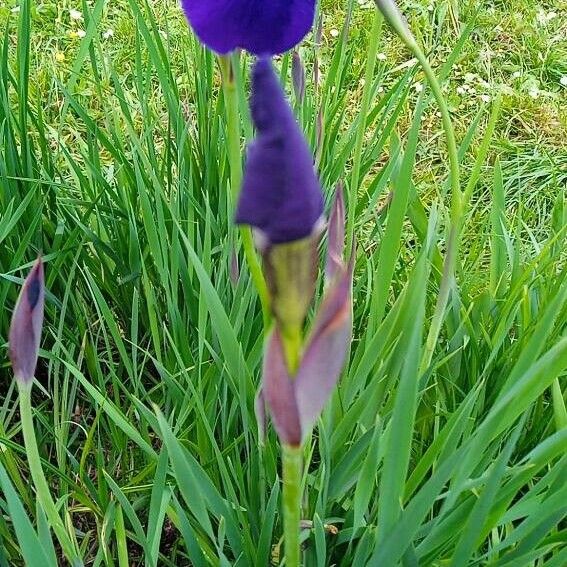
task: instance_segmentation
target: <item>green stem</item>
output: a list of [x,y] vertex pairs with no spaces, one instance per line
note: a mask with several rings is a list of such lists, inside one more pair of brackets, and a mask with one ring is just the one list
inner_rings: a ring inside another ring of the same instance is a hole
[[386,11],[386,17],[402,39],[418,60],[427,79],[441,114],[443,127],[446,139],[449,161],[451,196],[451,205],[447,247],[442,278],[435,308],[426,342],[421,368],[422,373],[430,365],[443,323],[450,294],[454,282],[456,263],[458,255],[463,222],[465,203],[460,183],[460,167],[456,140],[453,126],[449,111],[438,80],[427,58],[411,33],[402,20],[397,8],[393,9],[387,2],[386,8],[381,1],[382,6]]
[[464,215],[464,200],[460,183],[460,168],[457,145],[452,122],[449,111],[438,80],[426,57],[416,42],[414,52],[424,71],[440,110],[446,139],[449,160],[451,195],[451,205],[449,231],[444,267],[435,309],[428,334],[421,366],[422,373],[430,365],[442,326],[455,274],[456,262],[458,255]]
[[[237,202],[243,176],[241,151],[239,103],[238,90],[234,75],[233,62],[229,56],[219,57],[223,78],[223,89],[225,100],[227,127],[227,137],[232,202],[228,208],[230,214]],[[262,308],[265,332],[269,328],[270,318],[269,294],[258,257],[255,251],[251,228],[243,225],[240,231],[245,257],[252,280],[257,290]]]
[[284,549],[286,567],[300,567],[301,563],[300,536],[301,504],[302,464],[302,452],[301,447],[296,447],[283,444],[282,449],[283,492]]
[[372,87],[374,80],[374,76],[378,47],[380,42],[382,25],[383,19],[380,12],[376,11],[370,37],[370,41],[368,46],[366,67],[365,72],[365,81],[359,118],[360,122],[358,128],[355,143],[355,148],[349,195],[348,212],[348,222],[347,220],[348,233],[346,243],[346,250],[350,250],[353,242],[359,186],[361,173],[362,153],[364,142],[364,135],[366,131],[366,119],[368,115],[372,96]]
[[300,326],[292,329],[281,329],[282,335],[283,346],[288,367],[288,370],[291,376],[295,376],[299,368],[300,363],[303,340],[302,330]]
[[82,566],[83,563],[75,546],[68,533],[53,501],[47,481],[43,472],[34,429],[31,404],[31,392],[32,382],[26,384],[18,382],[19,390],[19,398],[20,416],[28,466],[35,489],[37,498],[48,519],[57,537],[65,555],[73,566]]

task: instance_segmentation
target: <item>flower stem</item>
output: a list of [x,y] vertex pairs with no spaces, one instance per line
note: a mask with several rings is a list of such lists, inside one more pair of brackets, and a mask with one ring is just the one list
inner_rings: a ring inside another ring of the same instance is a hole
[[301,447],[282,445],[283,502],[284,542],[285,563],[286,567],[300,567],[301,563],[300,536],[301,502],[302,467],[302,452]]
[[[230,166],[232,203],[229,211],[234,207],[237,201],[242,181],[242,162],[240,142],[240,123],[238,90],[234,74],[233,62],[230,56],[219,57],[223,80],[227,126],[228,157]],[[270,324],[269,294],[258,257],[255,251],[251,228],[242,225],[240,232],[246,261],[254,284],[257,290],[262,307],[264,327],[266,332]]]
[[27,384],[18,382],[19,390],[19,398],[20,416],[28,466],[35,489],[37,498],[47,517],[58,539],[64,553],[74,567],[78,567],[83,565],[75,545],[71,539],[58,512],[51,495],[49,487],[43,471],[34,430],[31,403],[31,382]]
[[427,79],[440,111],[446,140],[450,174],[451,200],[450,218],[444,266],[439,291],[435,308],[426,342],[420,370],[424,372],[431,362],[445,316],[446,309],[455,276],[455,270],[462,230],[465,207],[465,201],[460,183],[460,166],[454,129],[447,104],[442,92],[440,84],[425,54],[405,24],[395,4],[388,2],[375,0],[389,22],[418,60]]
[[427,58],[415,41],[414,54],[420,63],[428,81],[441,113],[443,127],[446,139],[449,162],[451,194],[451,205],[447,244],[447,249],[438,297],[425,345],[425,350],[420,370],[424,372],[430,364],[439,336],[445,315],[446,309],[455,275],[455,270],[462,229],[464,213],[464,200],[460,182],[460,168],[457,145],[453,126],[449,111],[438,80]]

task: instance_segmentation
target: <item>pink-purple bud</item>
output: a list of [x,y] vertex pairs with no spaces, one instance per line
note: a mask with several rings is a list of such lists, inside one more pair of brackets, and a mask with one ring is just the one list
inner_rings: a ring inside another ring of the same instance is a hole
[[292,446],[300,446],[302,439],[302,433],[297,404],[294,382],[289,373],[285,357],[282,339],[277,327],[267,339],[267,346],[264,358],[264,372],[261,395],[265,402],[280,440],[285,444]]
[[294,384],[301,427],[304,436],[309,432],[317,420],[337,383],[344,365],[352,337],[352,304],[351,293],[354,263],[354,253],[347,269],[343,265],[341,274],[334,282],[327,292],[320,307],[296,378]]
[[344,264],[343,257],[343,252],[345,244],[345,209],[342,183],[339,183],[336,188],[335,197],[328,223],[328,247],[326,267],[326,275],[327,283],[331,282],[336,274],[342,269]]
[[303,102],[305,94],[305,70],[299,53],[296,49],[292,55],[292,81],[295,95],[297,102],[301,104]]
[[9,355],[15,377],[18,381],[24,384],[30,384],[35,374],[39,351],[43,321],[45,296],[44,270],[42,261],[39,257],[25,281],[13,313],[9,334]]

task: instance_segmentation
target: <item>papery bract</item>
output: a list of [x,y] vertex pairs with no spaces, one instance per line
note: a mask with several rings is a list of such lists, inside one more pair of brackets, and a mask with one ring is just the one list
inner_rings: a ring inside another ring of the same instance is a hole
[[352,259],[347,269],[343,265],[340,277],[336,278],[327,292],[321,305],[297,373],[294,377],[290,376],[285,363],[282,342],[277,327],[267,339],[264,363],[263,380],[257,406],[257,414],[262,432],[265,419],[263,401],[266,404],[280,440],[287,445],[299,446],[314,425],[338,380],[345,362],[352,335],[352,307],[351,294],[353,263]]
[[319,181],[314,168],[311,151],[298,125],[269,59],[263,58],[256,63],[253,71],[251,108],[253,120],[257,130],[257,137],[250,145],[244,173],[244,179],[236,214],[236,223],[251,225],[259,231],[266,245],[286,243],[305,238],[317,231],[321,226],[323,210],[323,198]]
[[268,338],[265,353],[262,389],[260,395],[264,400],[267,406],[276,431],[281,441],[287,445],[296,446],[300,445],[302,438],[302,431],[295,391],[294,383],[289,374],[286,363],[283,348],[283,344],[278,330],[274,329]]
[[280,328],[284,342],[291,337],[300,336],[306,315],[313,298],[316,285],[318,266],[318,239],[318,235],[287,243],[270,246],[263,252],[264,270],[271,300],[271,310]]
[[45,297],[44,272],[42,260],[38,258],[22,287],[18,300],[13,313],[9,334],[9,354],[15,378],[22,383],[29,384],[33,380],[37,363],[43,322]]
[[299,43],[312,27],[315,10],[315,0],[181,0],[182,6],[191,26],[201,41],[211,49],[223,55],[238,48],[244,49],[256,55],[273,55],[285,52]]
[[349,268],[343,269],[341,275],[328,290],[320,307],[298,372],[294,384],[301,428],[304,435],[310,431],[323,409],[339,379],[351,341],[352,333],[352,304],[351,295],[353,264],[352,259]]

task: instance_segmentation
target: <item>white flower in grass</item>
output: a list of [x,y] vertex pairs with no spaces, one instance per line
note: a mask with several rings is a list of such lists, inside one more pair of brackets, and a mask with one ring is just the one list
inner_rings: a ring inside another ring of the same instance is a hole
[[86,34],[85,30],[81,29],[78,29],[76,33],[77,33],[77,37],[81,39],[85,37],[86,35]]
[[557,12],[553,11],[546,12],[543,8],[539,8],[536,17],[537,22],[541,25],[545,25],[557,17]]
[[338,29],[334,28],[330,30],[330,35],[334,38],[338,37],[340,33]]
[[483,103],[489,103],[491,101],[491,97],[490,96],[486,94],[482,94],[480,97]]
[[417,93],[421,93],[423,91],[424,87],[423,83],[419,82],[414,84],[414,89],[415,89]]
[[461,86],[458,86],[456,90],[457,94],[462,95],[463,95],[467,92],[466,91],[465,87]]
[[108,39],[114,36],[114,31],[111,29],[109,29],[102,33],[103,40],[104,39]]
[[381,61],[385,61],[387,58],[386,54],[382,53],[378,53],[377,55],[377,59]]
[[567,87],[567,75],[563,75],[560,79],[560,83],[563,87]]
[[540,96],[540,92],[538,88],[534,86],[532,87],[530,87],[530,89],[528,91],[529,96],[535,100],[536,99]]
[[83,16],[81,12],[75,9],[70,9],[69,12],[70,18],[73,20],[82,20],[83,18]]
[[11,13],[19,13],[20,11],[20,6],[18,6],[20,5],[16,6],[11,9]]

